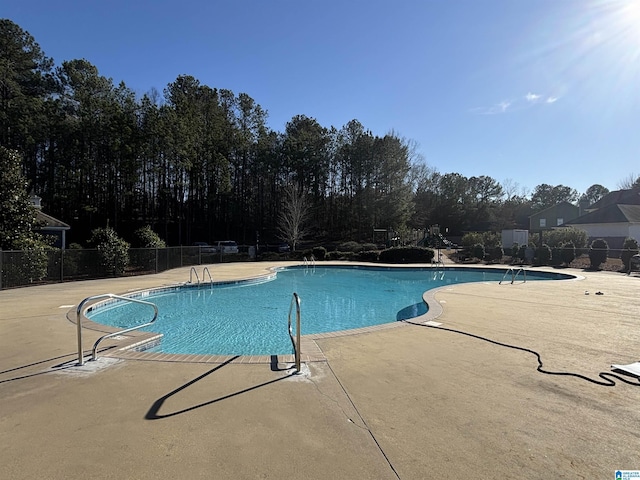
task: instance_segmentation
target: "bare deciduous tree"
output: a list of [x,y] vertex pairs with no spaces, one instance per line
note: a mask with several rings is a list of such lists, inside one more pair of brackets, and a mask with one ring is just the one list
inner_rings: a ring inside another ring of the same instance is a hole
[[618,183],[618,188],[621,190],[627,190],[635,188],[640,186],[640,176],[632,173],[623,179]]
[[306,224],[309,217],[309,211],[310,205],[307,197],[297,186],[292,184],[283,189],[284,196],[280,213],[278,219],[278,231],[280,238],[287,242],[291,245],[292,250],[296,250],[297,243],[305,237],[309,232]]

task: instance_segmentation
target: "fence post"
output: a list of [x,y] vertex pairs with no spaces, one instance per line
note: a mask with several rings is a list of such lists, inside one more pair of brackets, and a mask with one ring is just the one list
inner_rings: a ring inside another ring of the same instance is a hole
[[61,248],[60,253],[60,282],[64,282],[64,248]]

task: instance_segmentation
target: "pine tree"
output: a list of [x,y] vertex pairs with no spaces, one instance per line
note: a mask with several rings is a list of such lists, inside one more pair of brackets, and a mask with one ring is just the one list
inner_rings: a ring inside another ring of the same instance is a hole
[[29,239],[33,238],[32,230],[36,222],[35,211],[30,202],[28,191],[28,183],[21,170],[22,160],[17,152],[0,146],[0,248],[9,250],[18,249]]

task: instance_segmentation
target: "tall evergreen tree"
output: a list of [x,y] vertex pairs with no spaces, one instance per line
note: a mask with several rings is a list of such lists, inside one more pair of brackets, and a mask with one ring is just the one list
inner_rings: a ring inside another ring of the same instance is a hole
[[31,204],[28,191],[28,183],[22,172],[22,159],[17,152],[0,146],[0,249],[20,249],[28,239],[33,238],[32,230],[35,224],[35,211]]

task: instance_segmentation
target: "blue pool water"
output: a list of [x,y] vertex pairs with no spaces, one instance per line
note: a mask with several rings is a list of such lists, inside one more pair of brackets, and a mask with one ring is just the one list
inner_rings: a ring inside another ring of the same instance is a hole
[[[142,299],[155,303],[160,311],[157,321],[145,329],[164,334],[161,344],[155,350],[167,353],[238,355],[268,355],[292,353],[287,322],[293,291],[301,298],[301,334],[309,334],[351,329],[387,323],[410,318],[426,313],[427,309],[421,296],[427,290],[450,284],[485,281],[498,282],[503,278],[504,270],[449,268],[443,271],[431,268],[327,267],[312,268],[296,267],[279,270],[275,276],[268,280],[215,285],[187,286],[157,293],[151,292]],[[126,302],[116,302],[86,313],[94,322],[120,328],[126,328],[148,322],[154,313],[150,307]],[[527,281],[564,278],[569,276],[540,272],[527,272]]]

